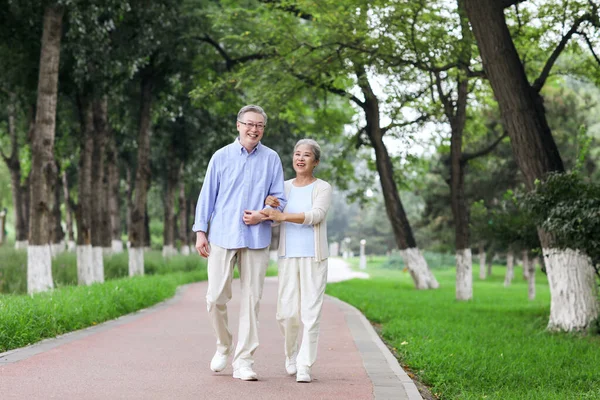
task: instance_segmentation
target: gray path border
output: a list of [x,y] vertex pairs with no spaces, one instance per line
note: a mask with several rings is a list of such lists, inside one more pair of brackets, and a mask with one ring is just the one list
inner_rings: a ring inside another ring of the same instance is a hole
[[79,340],[91,335],[109,330],[115,327],[126,324],[153,312],[159,311],[166,308],[179,301],[189,284],[178,286],[174,296],[169,299],[147,308],[136,311],[113,320],[110,320],[94,326],[71,332],[53,338],[49,338],[25,347],[11,350],[0,354],[0,365],[5,365],[18,362],[68,343]]
[[389,350],[365,316],[353,306],[337,298],[326,295],[329,300],[337,304],[344,313],[348,325],[351,331],[358,349],[361,354],[365,368],[373,384],[374,390],[374,396],[376,400],[423,400],[418,388],[412,380],[400,366],[397,360]]

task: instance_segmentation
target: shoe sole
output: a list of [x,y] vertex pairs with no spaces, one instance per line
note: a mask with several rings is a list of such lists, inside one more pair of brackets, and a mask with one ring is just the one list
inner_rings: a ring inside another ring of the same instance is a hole
[[256,377],[243,378],[238,375],[234,373],[233,376],[234,379],[239,379],[245,381],[256,381],[259,379],[255,376]]

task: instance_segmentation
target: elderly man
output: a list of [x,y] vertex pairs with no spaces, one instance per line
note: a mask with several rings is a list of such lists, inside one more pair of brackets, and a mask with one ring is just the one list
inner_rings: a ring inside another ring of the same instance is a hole
[[226,368],[228,356],[232,349],[232,335],[228,326],[227,303],[231,298],[231,288],[234,265],[237,259],[240,273],[241,291],[238,340],[233,359],[233,377],[247,381],[258,380],[253,368],[253,355],[258,345],[258,309],[269,259],[268,249],[271,239],[271,222],[264,222],[260,212],[263,208],[265,198],[270,195],[280,198],[280,211],[285,206],[282,163],[276,152],[260,143],[267,121],[267,115],[261,107],[249,104],[239,111],[236,124],[239,135],[234,142],[218,150],[211,158],[197,204],[193,229],[197,234],[196,249],[202,257],[208,258],[208,276],[207,307],[217,339],[217,349],[210,365],[211,371],[218,372]]

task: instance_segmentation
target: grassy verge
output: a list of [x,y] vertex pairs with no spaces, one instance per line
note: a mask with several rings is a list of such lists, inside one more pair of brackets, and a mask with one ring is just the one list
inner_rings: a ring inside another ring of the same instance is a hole
[[[504,268],[496,266],[491,277],[482,282],[476,275],[479,267],[475,266],[474,283],[474,299],[469,302],[455,302],[455,274],[453,268],[438,268],[433,270],[441,286],[438,290],[416,291],[409,274],[399,269],[383,269],[385,258],[371,258],[366,271],[373,277],[369,280],[357,280],[328,285],[327,293],[350,303],[359,308],[378,329],[386,342],[394,349],[402,364],[406,366],[441,399],[600,399],[600,337],[592,335],[552,334],[544,331],[548,320],[550,295],[545,276],[539,272],[536,276],[536,299],[530,302],[527,297],[527,284],[521,277],[522,271],[517,268],[512,286],[504,289]],[[350,262],[356,267],[359,262],[355,259]]]
[[[197,255],[177,256],[166,259],[157,251],[145,252],[145,276],[141,277],[128,278],[128,261],[126,252],[105,258],[105,283],[86,286],[77,286],[76,257],[73,253],[63,253],[53,260],[53,278],[57,289],[31,296],[20,294],[26,290],[26,252],[9,249],[2,249],[0,271],[0,288],[9,290],[13,294],[0,294],[0,352],[22,347],[39,341],[69,332],[98,324],[153,305],[173,296],[179,285],[207,279],[206,262]],[[273,263],[267,271],[267,275],[273,276],[278,272]],[[236,268],[235,277],[239,276]]]

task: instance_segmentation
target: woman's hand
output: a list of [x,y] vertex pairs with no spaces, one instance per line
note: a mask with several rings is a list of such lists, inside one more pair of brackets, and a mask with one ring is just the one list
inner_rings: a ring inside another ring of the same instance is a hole
[[265,205],[273,207],[279,207],[280,205],[279,199],[277,197],[269,195],[265,200]]
[[260,212],[265,218],[265,219],[274,221],[279,222],[285,221],[284,220],[284,218],[283,213],[278,210],[274,209],[264,209]]

